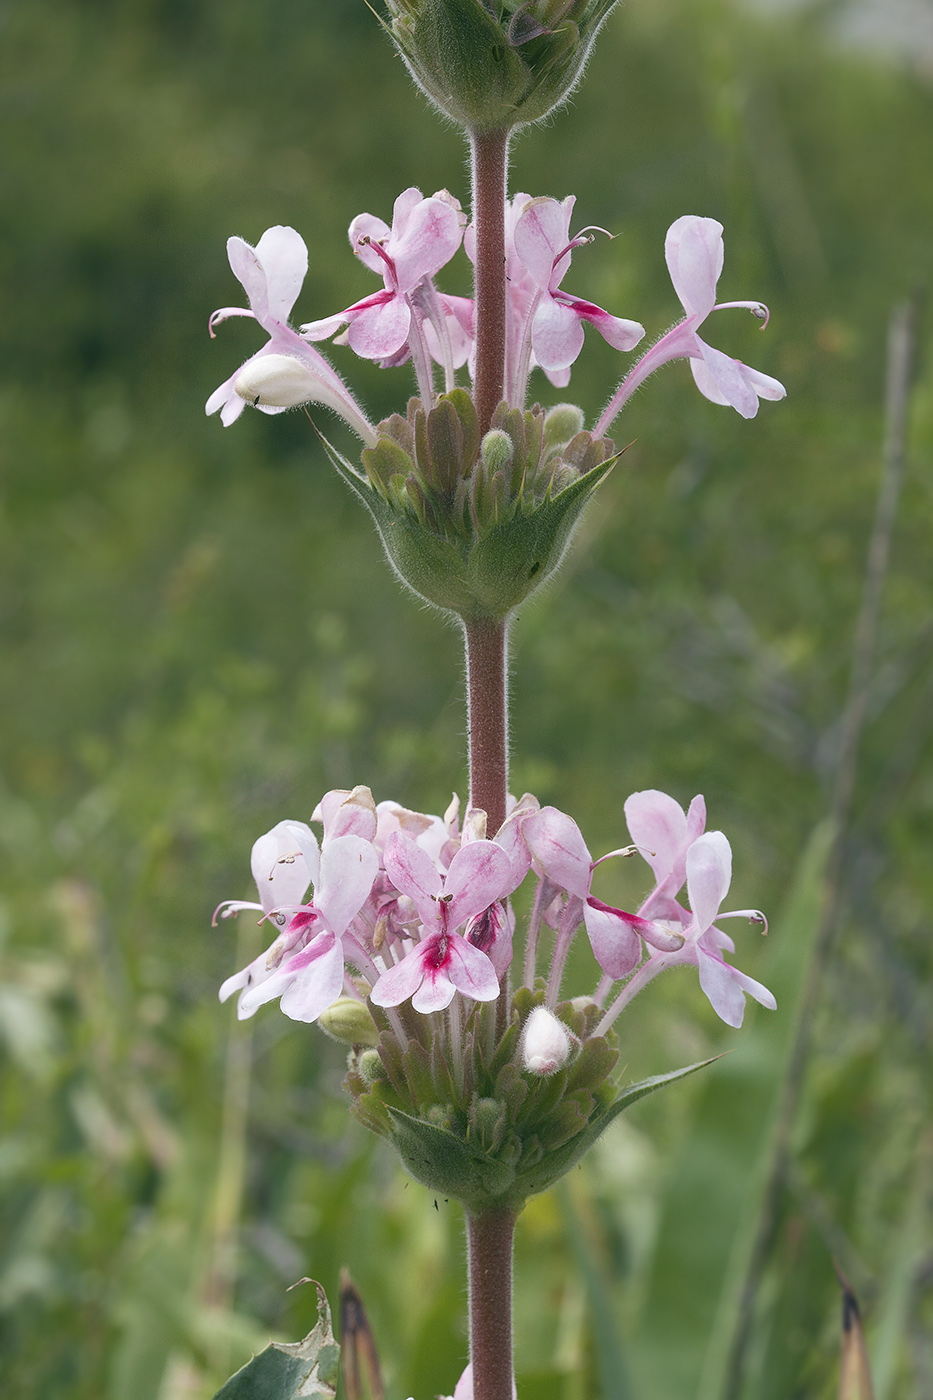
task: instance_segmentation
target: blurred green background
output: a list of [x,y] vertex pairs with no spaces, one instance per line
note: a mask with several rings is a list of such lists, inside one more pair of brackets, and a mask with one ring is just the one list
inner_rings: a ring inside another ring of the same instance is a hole
[[[4,1396],[83,1400],[201,1400],[270,1336],[300,1337],[314,1321],[313,1291],[287,1287],[308,1273],[334,1294],[340,1265],[349,1266],[369,1307],[394,1400],[449,1394],[465,1359],[461,1226],[455,1206],[432,1201],[348,1115],[341,1099],[342,1051],[271,1008],[239,1027],[215,988],[252,953],[253,925],[209,927],[220,899],[250,896],[249,844],[281,816],[307,817],[324,789],[362,782],[409,805],[439,811],[465,780],[458,635],[398,592],[367,521],[331,473],[303,415],[246,415],[229,431],[202,414],[207,395],[262,339],[249,321],[229,322],[209,341],[208,313],[240,299],[223,242],[283,222],[301,230],[312,257],[296,320],[323,317],[373,288],[346,245],[345,226],[362,209],[385,216],[408,184],[467,195],[462,142],[415,95],[363,0],[8,0],[0,6],[2,765],[0,793],[0,1033],[4,1066],[0,1158],[0,1350]],[[933,373],[924,331],[911,403],[909,464],[894,539],[827,975],[823,978],[773,1231],[757,1268],[741,1370],[729,1369],[780,1093],[818,916],[820,867],[881,460],[886,329],[892,306],[928,277],[933,259],[933,88],[921,75],[828,42],[821,7],[785,19],[754,17],[723,0],[632,0],[607,23],[585,84],[568,110],[515,144],[512,190],[578,196],[577,219],[620,234],[576,254],[571,289],[660,333],[679,312],[662,260],[665,228],[686,211],[720,218],[727,229],[721,297],[766,299],[774,317],[765,335],[741,312],[714,317],[710,341],[786,382],[789,398],[750,423],[701,399],[681,363],[639,393],[615,434],[634,443],[595,504],[558,583],[514,627],[514,786],[573,812],[595,852],[624,843],[623,798],[646,785],[706,801],[736,851],[732,906],[761,905],[774,919],[767,943],[739,924],[737,963],[778,992],[776,1015],[751,1007],[741,1033],[723,1028],[687,974],[657,983],[620,1024],[626,1075],[636,1079],[730,1047],[728,1060],[630,1112],[561,1190],[532,1201],[518,1226],[517,1361],[522,1400],[820,1400],[835,1394],[839,1259],[863,1303],[880,1400],[933,1394],[931,1033]],[[336,348],[332,357],[376,419],[410,393],[406,371],[381,372]],[[595,335],[575,368],[570,393],[595,415],[625,366]],[[637,901],[644,876],[629,866],[604,878],[603,897]],[[469,289],[463,256],[444,287]]]

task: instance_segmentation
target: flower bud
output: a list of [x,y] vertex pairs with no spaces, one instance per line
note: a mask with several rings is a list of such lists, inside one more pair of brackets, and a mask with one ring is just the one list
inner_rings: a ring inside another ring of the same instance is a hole
[[480,0],[386,0],[392,19],[388,28],[415,82],[441,111],[469,130],[505,131],[522,124],[539,121],[568,97],[580,78],[598,29],[616,0],[505,0],[493,7]]
[[[541,410],[510,410],[504,401],[495,409],[492,428],[481,441],[475,405],[464,389],[442,395],[428,412],[417,399],[410,400],[407,420],[397,415],[377,425],[377,441],[361,454],[365,477],[323,438],[323,445],[340,476],[370,511],[390,561],[402,581],[425,600],[464,619],[479,617],[504,619],[551,576],[560,565],[577,522],[594,491],[613,465],[613,443],[581,431],[547,459],[544,447],[545,416]],[[510,464],[487,475],[485,455]]]
[[250,404],[281,408],[294,407],[314,400],[320,387],[320,380],[308,367],[294,357],[275,353],[255,358],[245,365],[234,381],[235,392]]
[[388,1081],[388,1074],[377,1050],[370,1048],[362,1052],[358,1058],[356,1068],[362,1082],[368,1089],[375,1084]]
[[547,412],[544,422],[544,438],[546,449],[569,442],[583,430],[584,416],[581,408],[573,404],[563,403],[555,406]]
[[233,381],[235,393],[251,405],[269,412],[275,412],[309,403],[319,403],[338,413],[368,446],[376,444],[373,432],[348,395],[342,394],[335,385],[326,381],[309,366],[295,356],[274,353],[264,354],[260,353],[245,363]]
[[357,1046],[377,1046],[379,1039],[379,1032],[366,1004],[352,997],[341,996],[318,1017],[318,1024],[331,1037],[345,1044]]
[[575,1047],[575,1038],[564,1024],[545,1006],[536,1006],[530,1014],[525,1024],[522,1043],[522,1062],[524,1071],[543,1077],[549,1077],[558,1071],[568,1062]]
[[493,475],[496,471],[500,471],[504,474],[508,472],[511,466],[514,450],[512,440],[507,433],[500,429],[492,429],[482,438],[481,453],[483,463],[489,476]]

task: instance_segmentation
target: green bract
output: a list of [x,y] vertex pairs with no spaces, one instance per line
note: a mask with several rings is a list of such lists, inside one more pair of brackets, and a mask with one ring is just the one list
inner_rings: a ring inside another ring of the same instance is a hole
[[507,130],[517,125],[540,120],[568,97],[580,78],[598,29],[617,0],[443,0],[386,0],[391,17],[389,32],[417,84],[444,113],[470,130]]
[[500,404],[482,441],[476,411],[465,389],[443,395],[428,412],[416,398],[410,401],[406,418],[396,415],[378,425],[376,446],[362,452],[363,475],[325,442],[332,463],[371,512],[390,560],[400,577],[422,598],[465,619],[483,617],[503,619],[546,580],[559,565],[584,506],[615,460],[613,443],[579,430],[579,410],[563,404],[546,414],[539,408],[523,411]]
[[544,1004],[545,990],[540,981],[534,993],[523,987],[513,998],[510,1025],[488,1055],[484,1051],[489,1010],[478,1005],[467,1022],[462,1047],[462,1088],[435,1040],[428,1048],[414,1038],[403,1052],[393,1035],[383,1035],[377,1058],[372,1050],[351,1066],[345,1084],[353,1099],[353,1112],[367,1127],[391,1140],[410,1174],[429,1189],[460,1202],[473,1213],[491,1209],[520,1210],[527,1197],[547,1189],[576,1164],[618,1114],[645,1095],[708,1064],[709,1060],[620,1089],[609,1077],[618,1057],[614,1034],[598,1038],[591,1033],[602,1012],[594,1004],[581,1009],[568,1001],[557,1006],[556,1014],[582,1043],[579,1054],[560,1071],[544,1079],[519,1068],[522,1027],[534,1006]]

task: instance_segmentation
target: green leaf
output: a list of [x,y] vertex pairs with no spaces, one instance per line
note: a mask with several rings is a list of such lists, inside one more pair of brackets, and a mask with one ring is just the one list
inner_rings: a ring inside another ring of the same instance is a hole
[[469,556],[467,575],[472,592],[480,608],[496,616],[505,617],[544,582],[560,564],[582,513],[593,492],[615,463],[611,458],[556,495],[535,506],[526,515],[520,511],[491,529],[472,549]]
[[323,1287],[315,1282],[318,1295],[318,1320],[311,1332],[299,1343],[273,1343],[232,1376],[215,1395],[214,1400],[302,1400],[306,1397],[314,1397],[318,1400],[335,1400],[340,1351],[332,1330],[331,1315]]
[[406,1168],[418,1182],[447,1197],[452,1197],[469,1206],[480,1207],[502,1199],[514,1181],[515,1171],[506,1163],[487,1156],[445,1129],[390,1108],[389,1112],[393,1125],[393,1141]]
[[644,1080],[623,1091],[607,1111],[590,1121],[586,1128],[554,1151],[546,1152],[538,1165],[520,1174],[518,1183],[525,1196],[546,1190],[575,1166],[621,1112],[639,1100],[667,1084],[675,1082],[715,1062],[721,1055],[711,1058],[671,1072]]

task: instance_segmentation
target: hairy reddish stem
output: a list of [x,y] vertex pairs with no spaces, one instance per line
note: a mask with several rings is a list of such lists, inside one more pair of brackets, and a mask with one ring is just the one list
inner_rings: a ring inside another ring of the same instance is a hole
[[474,384],[475,404],[482,434],[488,430],[493,412],[504,395],[506,317],[505,218],[509,133],[505,131],[475,131],[470,134],[472,165],[472,215],[475,233],[475,328],[476,360]]
[[505,821],[508,773],[507,648],[507,622],[493,618],[481,617],[463,620],[466,656],[470,779],[470,805],[487,813],[487,832],[490,839]]
[[470,1352],[472,1368],[473,1400],[513,1400],[512,1316],[512,1262],[515,1215],[510,1211],[502,1210],[467,1216],[467,1225],[470,1325]]

